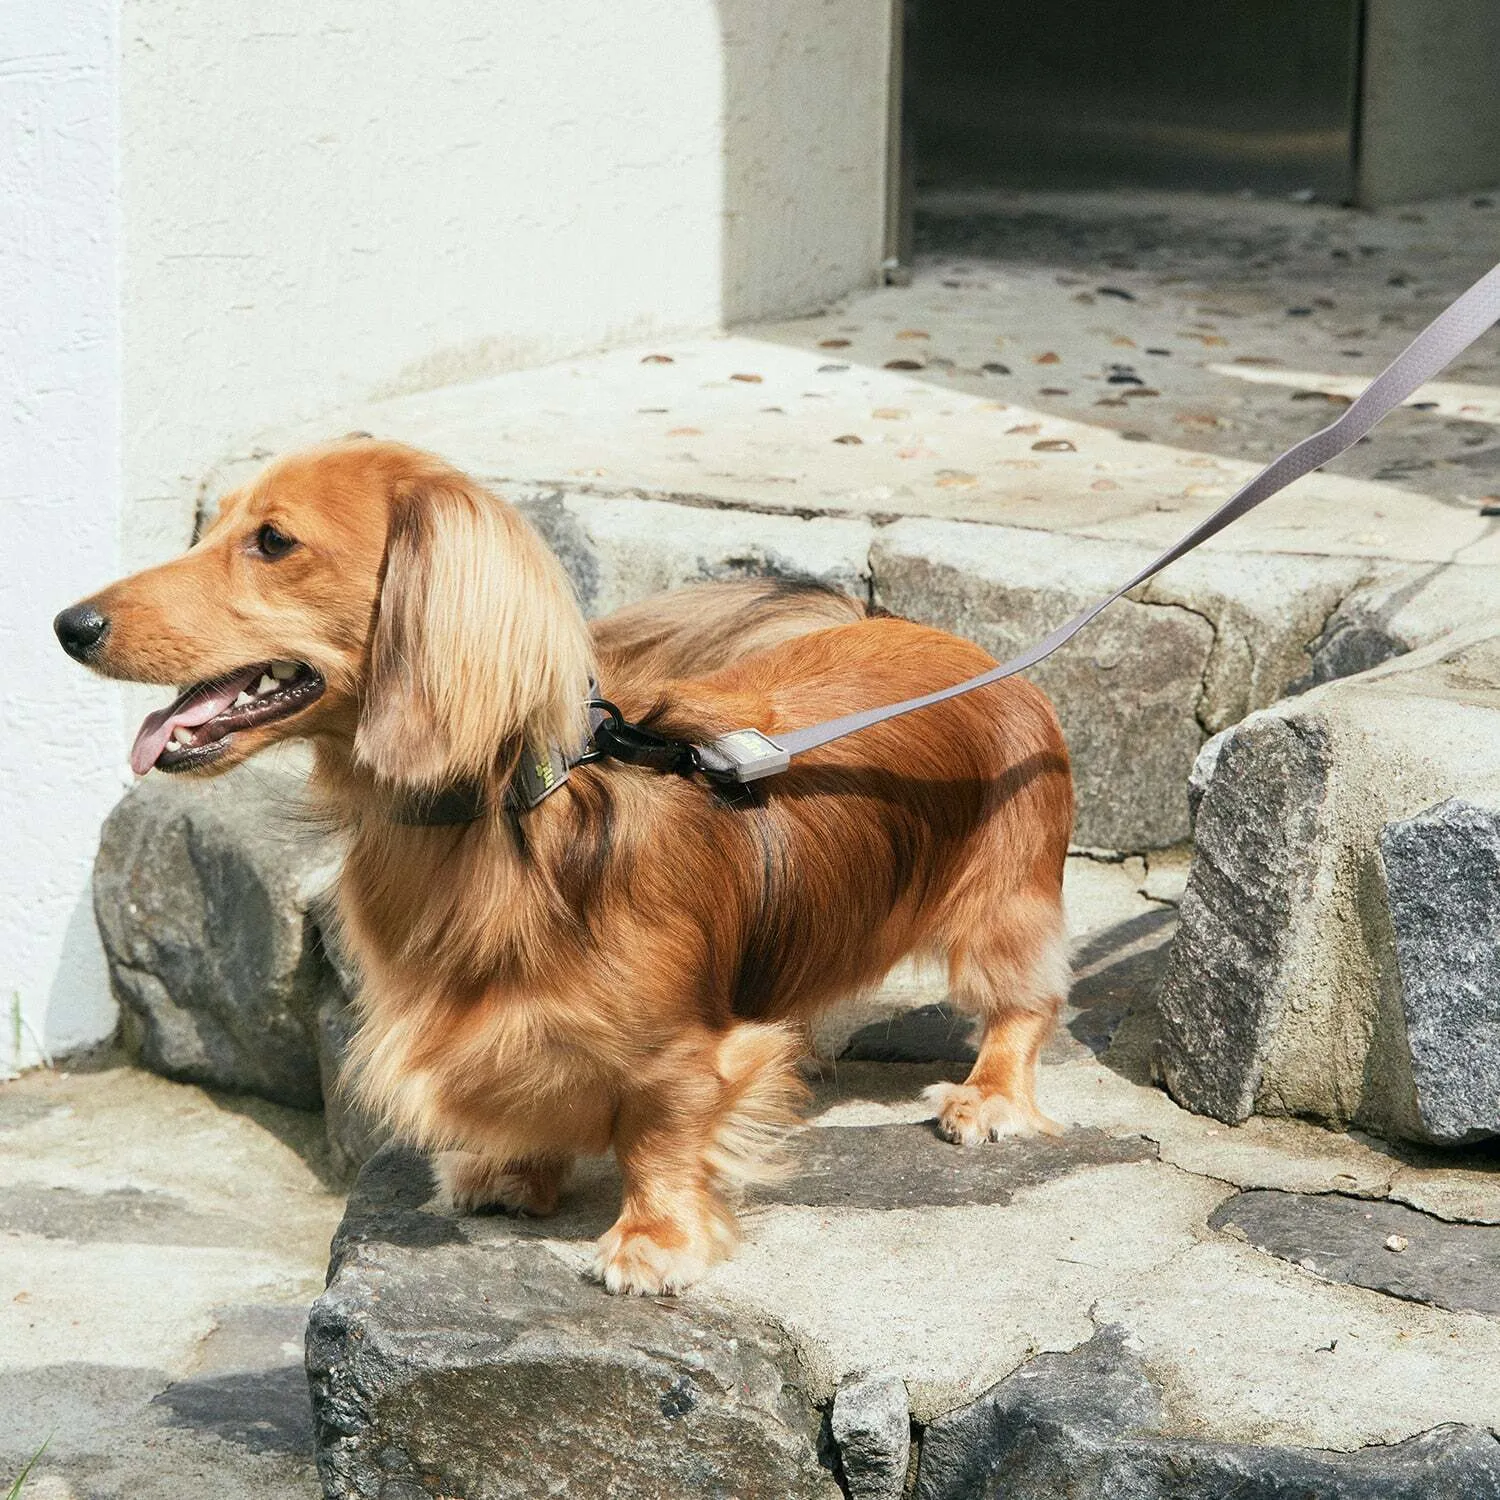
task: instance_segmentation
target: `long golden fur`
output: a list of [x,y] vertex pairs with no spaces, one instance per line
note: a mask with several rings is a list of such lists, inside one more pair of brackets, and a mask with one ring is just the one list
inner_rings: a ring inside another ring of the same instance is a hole
[[[597,1273],[610,1290],[657,1294],[689,1284],[734,1244],[733,1186],[758,1171],[768,1140],[794,1117],[807,1020],[916,951],[946,960],[955,998],[983,1017],[982,1048],[967,1082],[934,1091],[940,1131],[956,1143],[1053,1128],[1034,1103],[1034,1064],[1066,989],[1060,889],[1073,809],[1067,755],[1053,710],[1035,686],[1014,679],[829,745],[735,798],[694,779],[611,763],[580,765],[563,788],[526,813],[507,809],[506,790],[524,745],[578,743],[591,672],[628,717],[694,741],[747,725],[773,733],[968,678],[991,662],[974,644],[878,613],[832,591],[760,581],[699,587],[644,602],[587,627],[559,563],[515,509],[434,457],[386,442],[348,441],[284,460],[225,502],[211,530],[183,557],[115,584],[85,603],[108,623],[97,645],[76,652],[107,675],[159,683],[223,682],[259,663],[305,663],[322,679],[322,696],[284,717],[222,734],[227,718],[183,731],[161,761],[217,772],[281,738],[305,736],[316,750],[315,791],[348,839],[339,897],[345,932],[365,975],[354,1064],[359,1091],[401,1135],[436,1154],[442,1186],[457,1209],[488,1205],[548,1213],[577,1154],[616,1151],[624,1181],[620,1218],[598,1244]],[[482,786],[483,815],[455,826],[413,826],[402,810],[458,781]]]

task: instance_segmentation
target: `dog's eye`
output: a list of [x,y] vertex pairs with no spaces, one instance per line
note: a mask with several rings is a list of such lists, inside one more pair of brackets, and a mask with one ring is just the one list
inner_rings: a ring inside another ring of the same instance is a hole
[[285,555],[297,545],[296,539],[288,536],[269,523],[264,523],[257,532],[254,543],[256,550],[267,559],[276,559]]

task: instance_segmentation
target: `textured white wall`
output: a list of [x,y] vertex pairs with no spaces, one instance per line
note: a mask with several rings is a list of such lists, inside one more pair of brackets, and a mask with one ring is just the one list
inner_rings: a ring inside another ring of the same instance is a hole
[[0,1071],[37,1060],[40,1049],[61,1050],[109,1033],[114,1017],[88,897],[88,877],[100,822],[122,787],[115,692],[66,660],[50,634],[51,615],[117,569],[119,497],[116,235],[116,0],[8,0],[0,9],[0,443],[0,571],[0,658],[6,662],[0,749]]
[[805,309],[875,277],[881,250],[890,0],[492,0],[264,0],[252,6],[205,5],[199,0],[124,0],[123,123],[126,550],[132,564],[166,554],[183,544],[202,473],[258,429],[317,416],[351,400],[431,386],[740,316]]
[[120,695],[67,662],[50,638],[50,615],[110,577],[174,553],[187,541],[203,476],[260,430],[333,414],[344,405],[745,317],[810,309],[876,276],[881,256],[890,0],[292,0],[232,5],[190,0],[0,0],[0,388],[4,401],[0,495],[8,545],[0,617],[7,680],[0,759],[0,1068],[13,1063],[12,1000],[20,999],[21,1062],[107,1034],[114,1020],[89,906],[88,872],[101,820],[124,784]]

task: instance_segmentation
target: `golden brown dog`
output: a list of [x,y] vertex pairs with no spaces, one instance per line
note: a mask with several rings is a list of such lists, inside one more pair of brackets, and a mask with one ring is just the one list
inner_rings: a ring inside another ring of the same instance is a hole
[[[969,642],[861,607],[832,591],[759,583],[704,587],[646,602],[587,628],[559,563],[515,509],[434,457],[392,444],[354,440],[284,460],[225,502],[211,530],[183,557],[115,584],[58,617],[57,632],[70,653],[111,677],[192,686],[143,725],[132,756],[136,770],[217,772],[288,736],[309,738],[316,754],[315,790],[348,838],[339,907],[365,977],[355,1063],[358,1090],[404,1137],[433,1151],[451,1203],[548,1213],[576,1155],[615,1149],[623,1179],[622,1212],[598,1245],[597,1272],[609,1290],[654,1294],[687,1285],[733,1246],[732,1188],[762,1165],[767,1138],[791,1120],[800,1089],[795,1070],[808,1017],[920,951],[946,960],[955,997],[984,1018],[980,1055],[965,1083],[931,1090],[942,1134],[959,1143],[1051,1128],[1034,1103],[1034,1065],[1066,988],[1060,888],[1073,811],[1067,755],[1053,711],[1037,688],[1015,679],[878,726],[799,758],[788,772],[729,795],[699,779],[605,761],[583,765],[529,811],[508,796],[522,751],[582,744],[591,674],[630,719],[696,743],[748,725],[770,733],[924,692],[980,673],[991,659]],[[466,821],[441,823],[428,816],[456,786],[467,789]]]

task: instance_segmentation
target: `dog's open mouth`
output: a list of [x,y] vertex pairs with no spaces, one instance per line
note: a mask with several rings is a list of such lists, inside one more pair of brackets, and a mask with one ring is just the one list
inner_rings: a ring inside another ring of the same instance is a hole
[[249,666],[185,689],[171,704],[145,718],[131,750],[131,765],[136,774],[144,775],[153,768],[165,771],[187,770],[204,765],[224,752],[232,734],[296,714],[322,695],[326,683],[311,665],[277,659]]

